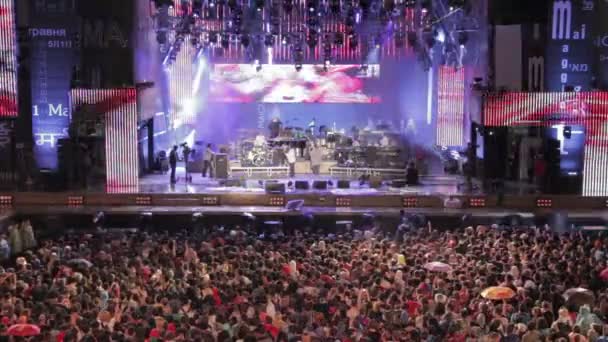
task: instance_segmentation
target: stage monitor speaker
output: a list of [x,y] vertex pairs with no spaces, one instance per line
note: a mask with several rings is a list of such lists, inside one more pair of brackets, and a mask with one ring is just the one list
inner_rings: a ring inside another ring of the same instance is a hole
[[338,188],[341,189],[349,189],[350,187],[350,181],[348,180],[338,180],[337,185]]
[[266,193],[271,194],[285,194],[286,192],[286,188],[284,183],[272,182],[266,182],[265,185],[265,189]]
[[228,156],[225,154],[215,154],[215,167],[214,174],[215,178],[220,179],[227,179],[228,177]]
[[391,182],[391,186],[394,188],[405,188],[408,184],[407,185],[407,180],[401,179],[396,179]]
[[308,181],[296,180],[295,183],[295,189],[300,190],[309,190],[310,188],[310,184]]
[[313,182],[313,189],[318,190],[327,190],[328,186],[328,185],[327,181],[320,181],[318,180]]

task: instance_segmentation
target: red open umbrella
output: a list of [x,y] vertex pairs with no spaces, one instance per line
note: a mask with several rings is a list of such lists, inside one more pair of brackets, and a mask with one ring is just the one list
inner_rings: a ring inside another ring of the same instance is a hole
[[6,334],[10,336],[25,337],[31,336],[35,336],[40,334],[40,329],[41,328],[36,325],[32,324],[14,324],[7,329]]
[[608,268],[606,268],[600,272],[600,279],[601,277],[604,281],[608,281]]

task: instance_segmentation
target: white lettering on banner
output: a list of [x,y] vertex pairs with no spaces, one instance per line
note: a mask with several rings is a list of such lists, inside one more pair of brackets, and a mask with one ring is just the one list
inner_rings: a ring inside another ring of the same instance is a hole
[[29,35],[32,37],[66,37],[67,33],[65,29],[61,29],[41,28],[31,28],[33,29],[29,29]]
[[[64,108],[62,104],[58,104],[54,105],[49,103],[48,106],[48,116],[58,116],[67,117],[69,116],[68,109]],[[39,105],[33,105],[32,111],[32,115],[35,116],[40,116],[39,107]]]
[[563,83],[564,84],[568,82],[568,74],[566,73],[562,73],[561,76],[561,83]]
[[540,56],[541,57],[530,57],[528,60],[528,87],[530,91],[544,91],[544,57]]
[[62,107],[62,104],[59,104],[55,106],[51,104],[49,104],[49,116],[63,116],[67,117],[68,115],[68,109]]
[[564,1],[560,0],[556,0],[553,5],[552,39],[570,39],[571,32],[572,14],[572,5],[571,1],[567,0]]
[[66,134],[60,133],[36,133],[34,134],[35,138],[35,142],[37,146],[43,146],[48,145],[52,148],[54,148],[58,139],[59,139],[66,136]]
[[608,35],[604,35],[597,38],[595,44],[599,47],[608,47]]
[[567,69],[568,67],[568,59],[562,59],[561,64],[561,68],[563,69]]
[[589,67],[588,64],[571,64],[570,67],[571,71],[574,72],[587,72],[589,71]]
[[107,48],[114,44],[122,48],[128,47],[128,41],[117,23],[113,21],[108,23],[101,20],[89,21],[91,20],[85,20],[83,26],[84,26],[83,30],[84,34],[83,39],[83,48]]
[[[582,24],[578,30],[573,31],[572,22],[572,2],[569,0],[555,0],[553,4],[552,29],[552,40],[582,40],[586,39],[586,24]],[[583,3],[583,11],[587,8]]]

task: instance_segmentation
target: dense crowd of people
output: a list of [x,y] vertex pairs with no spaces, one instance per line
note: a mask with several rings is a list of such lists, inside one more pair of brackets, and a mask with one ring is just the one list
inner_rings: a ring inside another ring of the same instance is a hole
[[[38,242],[38,247],[23,252],[5,263],[0,278],[0,338],[8,339],[8,328],[16,324],[30,324],[40,327],[40,335],[21,339],[36,341],[451,341],[595,341],[608,342],[608,292],[601,276],[606,264],[608,240],[576,234],[559,236],[546,229],[495,229],[479,226],[441,232],[425,228],[406,231],[397,239],[387,238],[380,233],[357,235],[347,233],[339,235],[300,234],[264,238],[239,230],[184,231],[173,234],[153,232],[76,234]],[[486,299],[479,294],[490,285],[511,288],[515,296],[502,300]],[[571,287],[587,288],[592,300],[566,300],[562,294]],[[425,268],[427,262],[440,262],[449,265],[449,269],[438,271]]]

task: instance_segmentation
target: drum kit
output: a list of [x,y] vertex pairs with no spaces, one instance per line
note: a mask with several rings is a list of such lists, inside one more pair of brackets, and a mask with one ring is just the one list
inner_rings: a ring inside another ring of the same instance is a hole
[[240,152],[241,165],[247,167],[260,167],[277,166],[283,164],[284,158],[284,147],[292,143],[298,143],[305,142],[307,138],[305,130],[299,127],[286,127],[281,130],[279,137],[272,139],[266,139],[263,135],[259,135],[254,139],[247,139],[242,141],[240,145],[241,154]]

